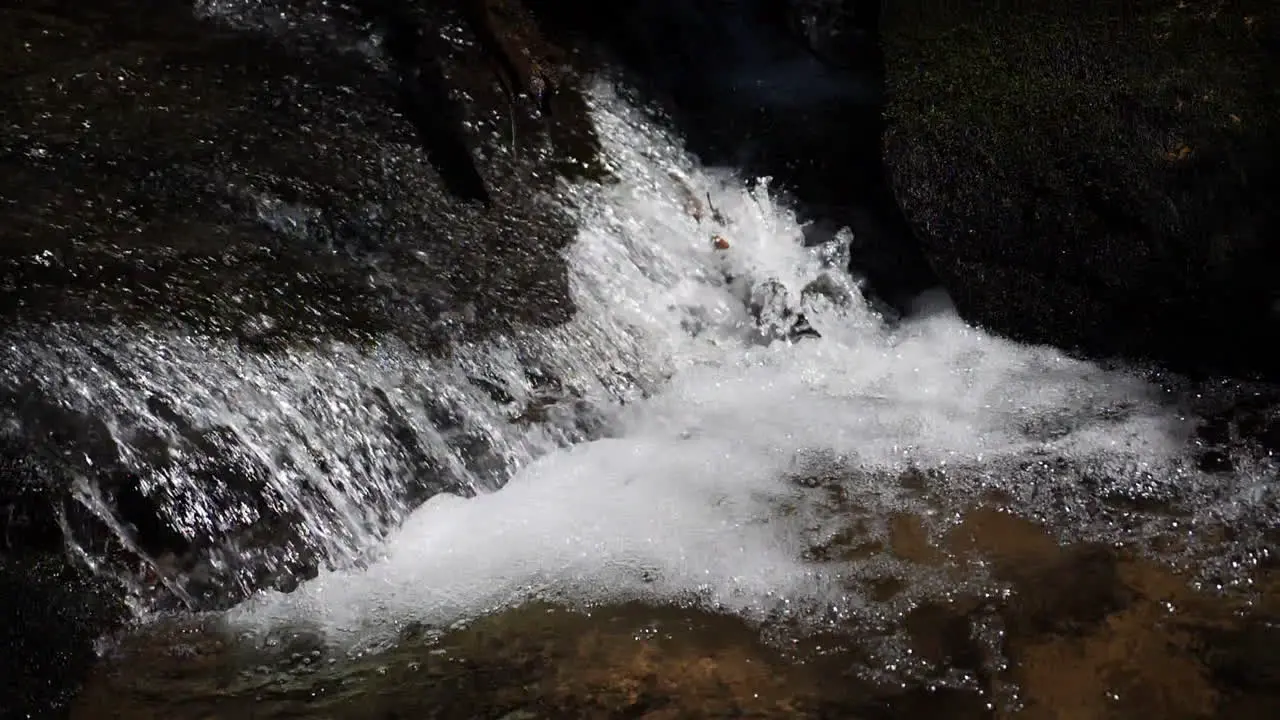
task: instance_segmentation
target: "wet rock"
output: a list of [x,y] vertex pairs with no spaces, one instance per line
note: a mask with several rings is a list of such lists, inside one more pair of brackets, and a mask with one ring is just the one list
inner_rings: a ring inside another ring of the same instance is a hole
[[598,144],[581,93],[581,78],[572,66],[570,53],[548,41],[531,11],[520,0],[463,0],[467,15],[490,56],[499,64],[504,87],[515,105],[511,112],[521,109],[543,124],[554,149],[552,162],[565,177],[603,177],[604,171],[597,159]]
[[[359,339],[390,332],[424,347],[446,341],[461,330],[437,322],[444,310],[471,305],[473,333],[520,322],[558,322],[570,313],[560,251],[572,236],[572,225],[539,196],[568,170],[593,163],[594,140],[575,78],[557,76],[554,85],[555,122],[545,122],[522,101],[530,67],[551,53],[523,20],[501,27],[470,18],[471,2],[367,4],[358,13],[303,3],[273,3],[291,22],[276,33],[234,2],[200,19],[183,3],[152,10],[130,5],[85,7],[39,4],[0,11],[1,44],[20,60],[0,83],[0,193],[8,218],[0,233],[0,311],[7,329],[33,322],[141,322],[230,336],[255,347],[327,337]],[[509,55],[528,60],[516,85],[500,69]],[[556,127],[575,139],[570,148],[547,142]],[[63,39],[54,52],[43,40],[49,36]]]
[[1197,644],[1204,662],[1216,679],[1236,692],[1264,693],[1272,703],[1280,703],[1280,653],[1279,649],[1280,631],[1273,618],[1251,618],[1244,627],[1227,629],[1207,628],[1202,630]]
[[[105,486],[125,485],[122,464],[110,432],[100,420],[59,406],[29,386],[15,391],[0,392],[0,510],[0,535],[3,539],[3,549],[20,557],[29,552],[61,552],[68,532],[90,552],[113,552],[110,529],[83,503],[74,500],[79,478],[101,478]],[[153,511],[130,517],[129,523],[148,528]]]
[[1179,400],[1177,407],[1181,412],[1198,419],[1194,439],[1201,452],[1201,461],[1220,467],[1223,461],[1234,464],[1235,459],[1243,458],[1252,463],[1262,458],[1280,456],[1280,387],[1272,383],[1243,382],[1224,379],[1179,384],[1174,394]]
[[968,717],[982,699],[975,693],[932,691],[916,686],[877,687],[848,670],[856,654],[833,648],[799,663],[763,640],[758,630],[735,618],[687,608],[610,605],[596,607],[589,613],[538,604],[503,611],[425,638],[413,637],[383,652],[365,656],[293,650],[288,640],[267,648],[246,648],[208,628],[156,626],[124,638],[115,654],[97,670],[70,716],[92,718],[96,707],[109,697],[119,717],[200,717],[215,706],[221,714],[243,710],[263,719],[320,713],[333,718],[409,717],[425,715],[437,718],[597,718],[604,717],[701,718],[751,717],[755,718],[932,717],[950,705],[952,717]]
[[1228,454],[1221,450],[1209,450],[1200,455],[1197,465],[1201,471],[1212,473],[1225,473],[1230,472],[1235,468]]
[[826,63],[838,66],[855,66],[860,62],[874,62],[879,50],[876,36],[882,4],[879,0],[789,0],[786,4],[786,15],[793,33],[802,38],[806,45]]
[[[135,577],[143,594],[170,592],[182,605],[221,606],[260,586],[288,586],[323,561],[267,478],[272,472],[299,475],[296,492],[303,503],[326,505],[298,467],[316,458],[259,455],[228,427],[192,423],[168,397],[152,396],[146,406],[166,430],[132,428],[119,413],[86,400],[101,382],[138,387],[140,370],[113,362],[111,341],[130,345],[134,328],[204,337],[254,353],[340,340],[361,344],[392,335],[419,353],[518,324],[553,324],[572,315],[562,251],[575,232],[571,220],[547,199],[562,179],[603,178],[580,80],[517,0],[335,3],[282,0],[267,2],[72,5],[31,1],[0,9],[0,265],[0,336],[0,398],[0,462],[13,471],[0,479],[0,525],[6,546],[27,552],[61,547],[64,533],[112,573]],[[390,525],[406,503],[421,501],[448,484],[451,475],[405,431],[405,418],[385,413],[414,478],[399,497],[367,498],[362,510]],[[495,450],[463,429],[455,434],[468,464],[492,473]],[[95,367],[60,362],[94,327],[105,328]],[[14,374],[20,342],[48,344],[49,367]],[[200,488],[200,507],[165,478],[171,473]]]
[[1138,3],[978,2],[948,6],[910,1],[889,3],[881,25],[886,58],[888,94],[885,157],[897,196],[936,272],[964,317],[1010,337],[1097,354],[1149,358],[1184,370],[1279,374],[1278,354],[1261,351],[1280,337],[1273,278],[1280,261],[1275,239],[1280,232],[1280,208],[1271,199],[1278,172],[1280,113],[1280,5],[1263,0],[1226,3],[1153,0]]
[[[776,619],[762,627],[697,607],[601,603],[579,610],[536,602],[439,627],[411,621],[381,628],[398,641],[370,654],[327,645],[309,628],[282,625],[254,642],[225,633],[226,627],[189,618],[142,627],[124,636],[92,677],[72,716],[90,718],[108,697],[120,717],[203,717],[214,708],[225,714],[242,710],[266,718],[317,714],[338,718],[417,716],[472,718],[527,711],[549,718],[630,717],[924,718],[1001,717],[1024,709],[1027,717],[1052,718],[1067,709],[1081,717],[1139,717],[1147,706],[1164,718],[1224,717],[1226,709],[1240,709],[1240,717],[1272,717],[1258,709],[1275,708],[1275,613],[1280,604],[1276,574],[1264,568],[1242,593],[1196,590],[1189,574],[1150,557],[1105,545],[1065,543],[1040,524],[992,508],[972,508],[934,539],[923,536],[927,516],[904,513],[892,519],[892,553],[917,565],[949,566],[951,580],[899,568],[893,578],[910,603],[866,606],[850,615],[831,615],[816,624]],[[834,552],[820,560],[859,573],[861,559]]]
[[[122,457],[115,433],[101,419],[65,407],[38,390],[25,387],[21,393],[0,394],[0,460],[6,471],[0,481],[0,532],[3,550],[19,558],[83,552],[101,577],[120,584],[159,607],[217,607],[239,599],[249,587],[263,587],[313,573],[319,561],[315,548],[304,545],[295,534],[296,517],[272,509],[282,506],[262,477],[267,470],[255,462],[226,434],[217,429],[199,431],[184,423],[187,435],[183,442],[154,439],[155,456],[131,462]],[[180,525],[178,519],[192,517],[181,494],[163,484],[166,472],[187,472],[205,494],[202,500],[218,507],[222,513],[208,525]],[[147,444],[134,439],[133,448],[147,448]]]
[[104,632],[122,621],[125,611],[116,601],[116,592],[59,552],[30,554],[20,557],[5,549],[0,551],[0,633],[0,705],[0,716],[12,718],[65,716],[96,656],[94,643]]
[[1016,594],[1010,605],[1012,611],[1006,621],[1010,632],[1023,637],[1059,633],[1079,633],[1104,622],[1107,616],[1127,607],[1133,601],[1132,592],[1118,573],[1118,555],[1106,547],[1083,544],[1063,547],[1033,523],[1009,514],[982,508],[972,512],[963,524],[952,530],[951,542],[956,550],[975,551],[990,559],[995,577],[1010,583]]
[[758,343],[767,344],[775,340],[797,341],[808,338],[821,338],[820,333],[812,327],[803,312],[797,311],[791,300],[789,290],[776,278],[766,278],[752,285],[747,302],[747,306],[756,323],[755,329]]

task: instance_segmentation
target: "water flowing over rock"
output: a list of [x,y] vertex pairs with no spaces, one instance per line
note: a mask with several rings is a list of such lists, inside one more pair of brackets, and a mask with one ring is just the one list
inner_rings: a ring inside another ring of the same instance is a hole
[[[966,325],[942,298],[914,296],[930,280],[881,174],[876,3],[668,2],[217,0],[94,5],[30,0],[0,8],[0,204],[0,607],[12,653],[0,655],[0,710],[43,717],[66,704],[93,653],[151,658],[196,713],[207,688],[245,712],[291,714],[327,690],[240,664],[255,653],[308,675],[322,657],[321,684],[386,676],[378,654],[432,638],[492,645],[490,629],[511,622],[511,651],[410,660],[387,678],[418,707],[442,699],[460,717],[524,711],[523,685],[559,675],[558,644],[527,633],[566,606],[613,612],[554,624],[550,639],[611,626],[600,652],[585,652],[547,709],[563,714],[655,709],[628,691],[641,680],[670,698],[696,698],[737,677],[733,694],[704,710],[796,713],[788,682],[758,685],[775,665],[755,640],[875,638],[799,697],[817,716],[844,716],[820,696],[859,664],[854,716],[896,697],[927,714],[965,691],[964,712],[1016,705],[1004,689],[1006,658],[1050,657],[1016,679],[1055,697],[1052,629],[1083,629],[1104,648],[1077,664],[1086,675],[1109,657],[1113,617],[1164,617],[1163,598],[1119,576],[1139,555],[1179,569],[1200,587],[1244,602],[1276,553],[1276,388],[1216,380],[1204,383],[1069,358],[1053,347],[1020,345]],[[656,607],[673,627],[717,626],[661,672],[591,673],[598,662],[633,663],[614,646]],[[123,691],[145,716],[161,684],[118,675],[108,662],[80,712]],[[747,659],[684,682],[702,647],[730,659],[753,636]],[[101,633],[126,617],[144,626],[133,644]],[[154,646],[147,631],[169,623],[192,641]],[[520,680],[488,698],[484,673],[507,669]],[[1080,577],[1081,597],[1065,597],[1042,580]],[[1140,660],[1160,655],[1161,632],[1143,631]],[[371,712],[359,686],[337,717]],[[1025,644],[1010,641],[991,602],[1008,600],[1005,616]],[[1184,646],[1172,666],[1195,667],[1200,649]],[[1208,706],[1209,682],[1194,683],[1197,708]]]
[[1273,201],[1280,151],[1280,6],[1268,0],[1102,2],[939,3],[899,0],[886,3],[882,31],[887,62],[888,94],[885,156],[897,195],[936,272],[964,317],[1010,337],[1101,354],[1147,358],[1188,370],[1280,374],[1280,355],[1265,349],[1280,339],[1280,303],[1275,276],[1280,267],[1280,206]]
[[[449,347],[513,328],[561,324],[573,311],[562,254],[576,227],[552,196],[566,179],[603,176],[579,84],[518,3],[239,2],[66,4],[33,0],[0,7],[0,502],[6,597],[43,597],[52,582],[21,579],[83,575],[69,567],[27,574],[22,568],[57,565],[67,545],[104,579],[120,578],[141,601],[166,606],[220,607],[263,585],[294,583],[327,561],[348,558],[413,505],[443,488],[464,494],[495,482],[499,456],[481,419],[468,414],[468,391],[488,398],[500,385],[479,369],[439,381],[415,370]],[[313,425],[300,429],[280,401],[311,413]],[[371,382],[348,369],[353,362],[387,380]],[[360,354],[381,342],[393,348],[371,361]],[[70,618],[67,627],[91,633],[98,623]],[[363,489],[352,472],[385,479]],[[520,378],[530,386],[549,387],[552,378]],[[318,368],[337,387],[312,383]]]
[[838,42],[840,63],[827,62],[838,53],[814,54],[801,37],[812,3],[789,3],[772,0],[696,0],[620,1],[606,4],[555,0],[529,0],[547,29],[582,51],[580,57],[594,63],[603,60],[625,69],[638,97],[657,105],[667,121],[679,128],[691,151],[704,163],[739,168],[746,177],[767,177],[794,202],[812,243],[825,242],[844,226],[853,230],[851,271],[867,281],[863,289],[902,311],[916,294],[937,284],[893,198],[880,161],[883,74],[874,34],[876,16],[859,9],[856,23],[837,11],[821,15],[826,21],[845,31]]
[[[209,460],[234,455],[237,438],[223,427],[192,427],[176,397],[142,392],[147,410],[171,431],[130,439],[92,404],[69,408],[62,389],[85,396],[112,383],[142,383],[139,373],[167,365],[164,342],[138,353],[132,367],[115,353],[138,342],[131,333],[195,333],[210,345],[230,343],[249,353],[395,337],[408,351],[436,353],[449,343],[513,326],[562,322],[572,311],[561,253],[575,228],[549,197],[561,179],[598,171],[591,126],[576,81],[516,3],[371,3],[350,7],[308,2],[244,3],[210,1],[191,6],[118,4],[86,8],[32,2],[2,11],[8,72],[0,86],[1,195],[7,211],[0,237],[0,291],[3,295],[5,455],[18,470],[2,495],[26,537],[46,536],[55,521],[80,526],[79,510],[52,513],[26,501],[48,489],[60,494],[75,476],[93,475],[108,506],[123,508],[138,540],[152,553],[184,553],[186,545],[153,516],[141,465],[162,473],[178,464],[213,462],[197,472],[256,509],[272,503],[248,499],[265,462]],[[146,458],[122,456],[122,445],[151,445]],[[366,402],[387,405],[375,392]]]
[[[632,69],[692,110],[679,117],[712,158],[733,159],[751,172],[779,173],[829,225],[813,242],[831,238],[839,224],[854,224],[852,263],[899,301],[916,285],[888,280],[903,259],[883,183],[861,172],[875,151],[874,133],[840,131],[850,142],[834,153],[815,126],[875,126],[876,77],[827,73],[783,32],[771,31],[763,4],[737,20],[709,6],[667,8],[685,38],[669,52],[630,54],[622,47],[654,41],[665,26],[651,7],[636,24],[618,24],[596,10],[574,18],[549,3],[502,1],[320,3],[205,1],[191,8],[167,5],[150,12],[128,4],[79,9],[34,3],[5,11],[16,63],[2,86],[5,172],[0,190],[12,216],[3,229],[4,458],[17,469],[0,497],[27,545],[56,548],[68,532],[78,549],[186,605],[225,604],[264,584],[286,583],[331,558],[347,558],[416,503],[443,489],[465,494],[500,483],[505,460],[526,450],[496,447],[490,410],[466,414],[512,391],[481,371],[462,370],[449,379],[385,380],[397,372],[432,376],[417,354],[439,355],[458,340],[563,322],[572,312],[562,254],[574,228],[560,205],[549,200],[564,179],[606,178],[578,77],[601,60],[577,46],[602,41]],[[282,401],[333,422],[349,411],[379,428],[372,444],[348,443],[340,428],[302,430],[276,407]],[[537,394],[570,394],[555,377],[518,378]],[[348,478],[373,469],[382,484],[358,499]],[[334,399],[326,388],[296,378],[317,372],[352,389]],[[310,434],[306,453],[283,449],[272,433]],[[706,58],[702,73],[682,73],[671,62],[688,51]],[[384,381],[369,383],[360,375],[372,347]],[[414,432],[424,423],[461,428],[425,439]],[[40,44],[54,36],[77,50],[54,56]],[[735,156],[745,130],[760,140],[746,158]],[[534,414],[549,401],[523,399]],[[317,522],[299,522],[299,506]]]

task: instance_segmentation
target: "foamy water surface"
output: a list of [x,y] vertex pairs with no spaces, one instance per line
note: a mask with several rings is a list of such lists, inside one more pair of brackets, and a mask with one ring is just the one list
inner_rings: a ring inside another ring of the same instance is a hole
[[[1134,486],[1162,477],[1189,478],[1181,460],[1190,427],[1161,405],[1158,390],[1139,377],[1067,358],[1053,349],[1018,345],[967,327],[944,304],[901,325],[889,324],[856,295],[846,306],[819,298],[804,308],[821,341],[753,343],[746,309],[722,276],[725,261],[735,275],[778,278],[797,298],[805,285],[825,272],[823,250],[800,246],[801,226],[761,185],[752,190],[731,175],[698,167],[671,138],[600,86],[593,109],[617,184],[569,189],[565,199],[581,216],[581,233],[569,256],[578,317],[549,336],[566,373],[589,365],[596,376],[616,367],[622,392],[588,395],[610,429],[607,438],[529,453],[504,488],[469,498],[440,494],[413,512],[365,567],[327,572],[290,594],[264,593],[227,615],[234,627],[260,630],[302,623],[347,641],[387,635],[411,621],[447,624],[536,596],[575,602],[694,601],[759,619],[785,614],[857,612],[871,602],[850,588],[848,564],[803,560],[806,549],[841,528],[841,514],[798,478],[822,476],[874,514],[907,507],[911,501],[890,480],[909,468],[933,471],[938,493],[961,499],[993,483],[1018,496],[1056,484],[1068,495],[1079,475],[1035,471],[1036,462],[1057,457]],[[725,222],[689,215],[682,183],[708,195]],[[460,363],[480,366],[503,354],[503,342],[460,349]],[[713,232],[731,239],[728,261],[710,245]]]

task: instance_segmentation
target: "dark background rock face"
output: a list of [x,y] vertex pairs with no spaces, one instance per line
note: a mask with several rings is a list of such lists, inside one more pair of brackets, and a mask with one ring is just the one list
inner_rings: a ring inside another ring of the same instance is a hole
[[1269,349],[1280,336],[1280,299],[1275,274],[1280,267],[1280,205],[1274,190],[1280,177],[1280,5],[1268,0],[1064,2],[1060,0],[945,2],[898,0],[888,3],[882,23],[888,89],[885,157],[897,196],[933,267],[964,317],[1018,340],[1048,343],[1093,354],[1148,358],[1181,370],[1280,374],[1280,355]]

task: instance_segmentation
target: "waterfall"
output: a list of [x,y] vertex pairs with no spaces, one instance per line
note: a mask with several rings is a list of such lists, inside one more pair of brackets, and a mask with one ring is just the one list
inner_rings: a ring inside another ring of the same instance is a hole
[[[942,531],[966,507],[997,490],[1014,511],[1056,520],[1078,538],[1131,543],[1179,532],[1178,511],[1206,519],[1246,510],[1240,496],[1194,468],[1187,451],[1192,424],[1168,406],[1162,389],[1140,375],[1068,358],[1054,348],[1021,346],[967,326],[941,301],[898,324],[879,315],[837,271],[839,244],[806,249],[793,214],[769,195],[768,187],[698,166],[671,137],[600,84],[592,107],[617,184],[568,191],[582,228],[569,256],[578,314],[571,323],[545,337],[534,356],[572,377],[601,432],[571,444],[497,422],[512,479],[496,492],[439,494],[417,509],[372,553],[369,564],[328,571],[291,593],[265,592],[227,616],[234,626],[260,630],[303,624],[348,641],[390,638],[407,623],[445,624],[537,597],[565,602],[692,602],[762,620],[785,618],[806,623],[876,611],[876,602],[858,589],[860,580],[889,573],[917,594],[959,586],[882,552],[853,564],[814,552],[853,532],[868,541],[885,539],[893,515],[912,512]],[[822,338],[764,343],[737,287],[726,276],[780,281]],[[514,356],[505,341],[462,353],[471,368]],[[516,364],[501,364],[508,394],[525,398]],[[705,197],[719,219],[695,219],[689,197]],[[1116,499],[1149,503],[1151,511],[1132,511]],[[728,250],[715,250],[712,235],[728,240]]]

